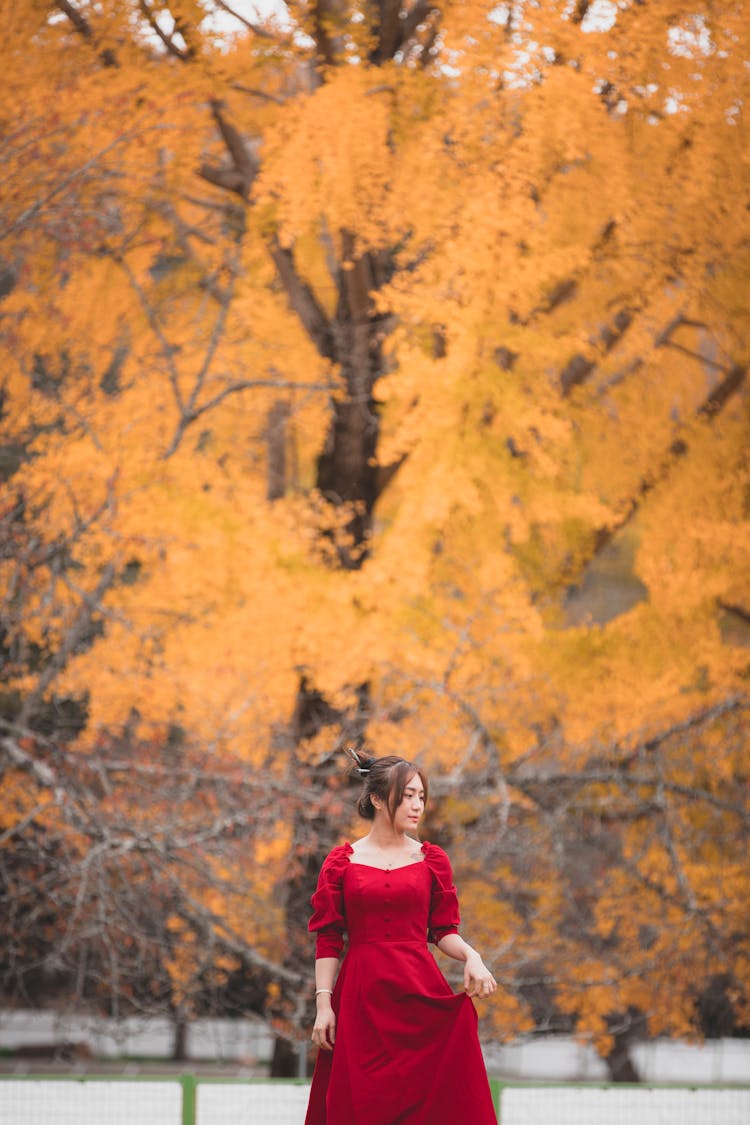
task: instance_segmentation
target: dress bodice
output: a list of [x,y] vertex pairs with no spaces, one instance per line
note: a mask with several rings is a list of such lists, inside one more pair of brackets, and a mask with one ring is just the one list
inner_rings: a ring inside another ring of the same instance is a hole
[[458,902],[448,857],[440,847],[427,843],[422,845],[422,860],[389,870],[352,862],[353,849],[348,842],[333,849],[323,865],[312,903],[314,911],[308,928],[318,934],[316,957],[338,956],[342,949],[346,932],[351,947],[370,942],[437,942],[445,934],[457,931],[459,923]]
[[344,873],[344,896],[348,937],[350,946],[369,941],[425,941],[428,929],[432,876],[425,861],[417,861],[390,871],[350,862]]

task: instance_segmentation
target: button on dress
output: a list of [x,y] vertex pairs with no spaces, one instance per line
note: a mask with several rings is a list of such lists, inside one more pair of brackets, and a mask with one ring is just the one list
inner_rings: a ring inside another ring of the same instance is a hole
[[426,944],[458,931],[459,911],[450,863],[444,850],[426,842],[422,847],[422,860],[389,871],[351,861],[353,850],[349,842],[332,849],[321,868],[309,929],[317,934],[316,957],[340,957],[346,935],[348,943],[331,998],[337,1020],[334,1050],[318,1050],[305,1125],[496,1125],[496,1117],[477,1034],[477,1016],[472,1000],[466,994],[454,994]]

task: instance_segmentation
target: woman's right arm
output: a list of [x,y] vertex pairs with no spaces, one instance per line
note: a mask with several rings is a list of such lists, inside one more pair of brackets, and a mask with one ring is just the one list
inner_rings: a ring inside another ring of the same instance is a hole
[[316,1017],[312,1035],[312,1041],[325,1050],[332,1050],[335,1040],[336,1017],[331,1004],[332,993],[339,964],[338,957],[322,957],[317,959],[315,963]]
[[313,913],[308,929],[317,934],[315,971],[316,1003],[317,1014],[311,1039],[322,1048],[328,1050],[332,1049],[335,1038],[336,1018],[331,1003],[334,984],[344,943],[344,935],[346,928],[343,888],[344,875],[349,863],[346,846],[339,846],[330,852],[321,869],[316,890],[312,897]]

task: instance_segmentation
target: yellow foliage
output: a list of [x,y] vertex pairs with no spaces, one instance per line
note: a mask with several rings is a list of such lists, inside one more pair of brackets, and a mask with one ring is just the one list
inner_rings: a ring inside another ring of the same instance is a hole
[[[169,7],[185,31],[165,43],[136,3],[83,5],[88,32],[33,0],[9,8],[4,46],[3,183],[2,413],[8,441],[2,512],[14,537],[1,562],[3,643],[13,650],[1,685],[10,700],[76,701],[86,714],[75,750],[126,727],[154,734],[175,724],[216,761],[241,761],[283,778],[291,760],[314,772],[355,720],[377,752],[415,756],[459,787],[437,806],[473,877],[477,860],[463,838],[477,830],[489,871],[507,846],[509,902],[465,883],[469,913],[512,975],[554,956],[554,1001],[606,1049],[611,1015],[630,1006],[645,1010],[654,1032],[689,1028],[691,986],[716,974],[705,933],[740,929],[748,888],[746,856],[724,842],[711,798],[739,825],[745,802],[750,548],[746,294],[750,265],[747,27],[740,3],[722,4],[709,22],[663,5],[619,5],[606,32],[573,20],[568,3],[508,7],[483,0],[447,3],[386,58],[370,8],[344,4],[317,29],[307,5],[289,6],[290,33],[269,22],[264,35],[210,31],[196,2]],[[286,924],[276,892],[294,858],[295,834],[287,822],[253,842],[253,894],[235,893],[238,857],[211,857],[214,890],[195,889],[220,927],[269,953]],[[558,855],[611,823],[606,873],[582,888]],[[199,962],[195,935],[175,913],[169,969],[176,997],[187,1004]],[[4,830],[39,809],[57,829],[63,820],[10,770],[0,792]],[[529,1013],[508,988],[491,1026],[527,1029]],[[302,685],[322,698],[311,730],[299,718]],[[596,570],[605,549],[625,541],[628,567]],[[750,989],[744,945],[726,957]]]

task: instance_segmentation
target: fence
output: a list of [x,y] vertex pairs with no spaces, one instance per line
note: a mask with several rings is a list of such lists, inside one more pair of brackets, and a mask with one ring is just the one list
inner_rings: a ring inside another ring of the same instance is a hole
[[[139,1120],[158,1125],[302,1125],[310,1086],[303,1081],[210,1079],[184,1075],[178,1078],[48,1077],[30,1076],[0,1076],[0,1122],[4,1125],[128,1125]],[[661,1125],[666,1121],[689,1125],[746,1125],[750,1120],[750,1088],[619,1086],[594,1086],[506,1084],[491,1080],[500,1125],[633,1125]]]

